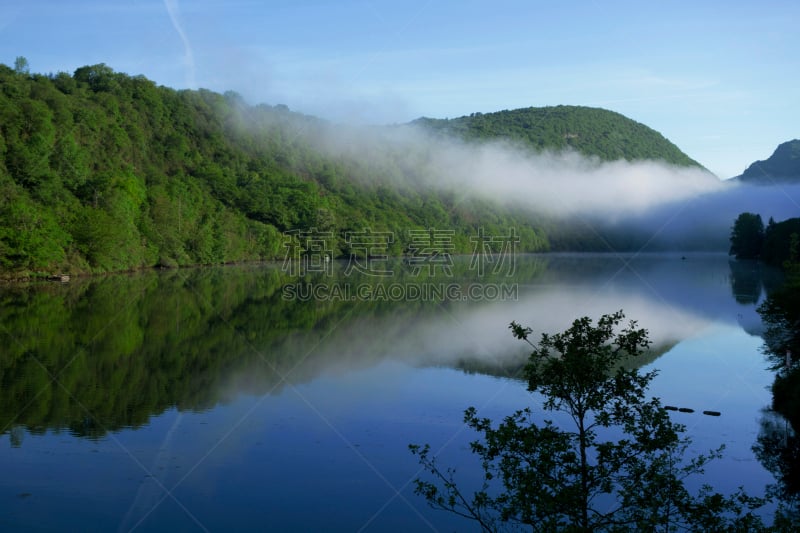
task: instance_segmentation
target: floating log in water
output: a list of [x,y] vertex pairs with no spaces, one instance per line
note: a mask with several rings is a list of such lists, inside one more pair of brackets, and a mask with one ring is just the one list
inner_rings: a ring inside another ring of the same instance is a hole
[[48,278],[52,281],[58,281],[62,283],[66,283],[70,281],[70,276],[65,274],[60,274],[56,275],[52,275]]
[[[694,409],[683,407],[679,408],[675,406],[668,405],[664,406],[665,411],[666,410],[683,412],[684,413],[694,413],[695,411]],[[709,416],[721,416],[721,412],[717,411],[708,410],[704,410],[702,413]]]

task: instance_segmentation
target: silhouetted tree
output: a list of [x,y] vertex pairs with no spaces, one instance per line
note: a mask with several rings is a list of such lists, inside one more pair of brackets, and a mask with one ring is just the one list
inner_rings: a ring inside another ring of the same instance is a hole
[[569,416],[565,428],[548,419],[540,420],[529,408],[516,412],[495,427],[489,418],[479,418],[474,407],[465,410],[465,423],[483,437],[471,443],[471,450],[479,456],[484,473],[482,487],[471,495],[457,484],[452,469],[440,469],[428,446],[410,446],[424,468],[433,475],[433,481],[417,479],[415,492],[425,497],[431,506],[477,521],[484,532],[522,526],[538,531],[672,531],[681,529],[700,531],[761,528],[761,520],[751,512],[764,501],[746,496],[741,490],[728,498],[704,486],[694,495],[683,484],[688,476],[702,473],[705,463],[721,454],[722,448],[688,460],[684,459],[690,440],[681,436],[685,427],[673,423],[656,398],[646,398],[647,387],[657,373],[623,369],[623,360],[640,355],[650,344],[647,333],[632,321],[620,330],[624,316],[622,311],[601,317],[595,326],[589,317],[577,319],[567,331],[553,335],[543,334],[537,345],[527,340],[532,330],[511,322],[512,334],[534,347],[525,371],[529,390],[543,394],[545,412],[561,411]]
[[800,234],[800,218],[791,218],[777,223],[771,219],[765,231],[763,247],[760,258],[764,263],[788,269],[787,262],[798,262],[798,246],[797,242]]
[[760,215],[753,213],[746,212],[739,215],[733,225],[730,238],[731,244],[729,254],[734,256],[738,259],[754,259],[760,256],[764,240],[764,225]]

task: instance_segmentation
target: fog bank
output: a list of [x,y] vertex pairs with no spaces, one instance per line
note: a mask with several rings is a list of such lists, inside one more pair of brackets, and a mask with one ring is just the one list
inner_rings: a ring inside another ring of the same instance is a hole
[[489,199],[505,205],[522,208],[536,215],[582,222],[615,249],[623,243],[629,249],[727,249],[731,225],[739,213],[746,211],[760,213],[766,222],[771,217],[780,220],[800,215],[800,186],[754,186],[722,181],[705,169],[672,165],[658,161],[603,161],[596,157],[587,157],[572,150],[535,152],[531,147],[508,141],[466,141],[426,130],[414,124],[390,127],[354,127],[329,124],[313,131],[305,127],[300,133],[318,149],[336,158],[345,158],[374,170],[369,179],[396,186],[446,191],[464,199],[471,197]]

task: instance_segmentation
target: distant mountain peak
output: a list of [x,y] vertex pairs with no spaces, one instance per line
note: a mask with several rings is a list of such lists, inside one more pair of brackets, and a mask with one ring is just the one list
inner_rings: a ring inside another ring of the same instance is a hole
[[748,183],[768,185],[777,182],[800,182],[800,139],[795,139],[780,144],[768,159],[755,162],[748,166],[744,173],[734,179]]

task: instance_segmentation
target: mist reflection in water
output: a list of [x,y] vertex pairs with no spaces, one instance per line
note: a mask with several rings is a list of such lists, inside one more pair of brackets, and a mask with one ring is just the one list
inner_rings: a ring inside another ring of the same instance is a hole
[[[62,525],[45,517],[62,513],[74,527],[229,527],[320,528],[332,523],[354,530],[367,523],[380,530],[417,529],[428,521],[445,530],[459,527],[450,518],[431,512],[412,495],[408,483],[418,468],[405,449],[409,442],[429,442],[456,456],[455,465],[470,459],[461,422],[462,409],[475,404],[486,416],[499,417],[536,402],[515,378],[528,351],[507,332],[511,320],[533,327],[535,334],[562,330],[575,318],[621,310],[650,330],[656,351],[647,363],[662,371],[652,390],[668,403],[723,412],[719,419],[681,413],[700,452],[725,442],[731,454],[709,470],[725,486],[742,472],[759,484],[769,477],[749,452],[758,430],[758,411],[770,401],[764,388],[770,381],[758,349],[760,322],[754,308],[762,293],[742,300],[739,288],[764,282],[742,280],[722,255],[584,256],[518,256],[515,277],[473,279],[466,258],[456,258],[452,277],[415,279],[399,265],[393,283],[517,283],[518,301],[310,301],[286,300],[282,288],[298,281],[272,265],[143,273],[24,288],[3,289],[0,424],[11,445],[1,448],[0,463],[12,474],[0,482],[1,509],[12,527]],[[315,283],[383,283],[368,277],[344,277],[343,265],[335,265],[334,277],[300,280]]]

